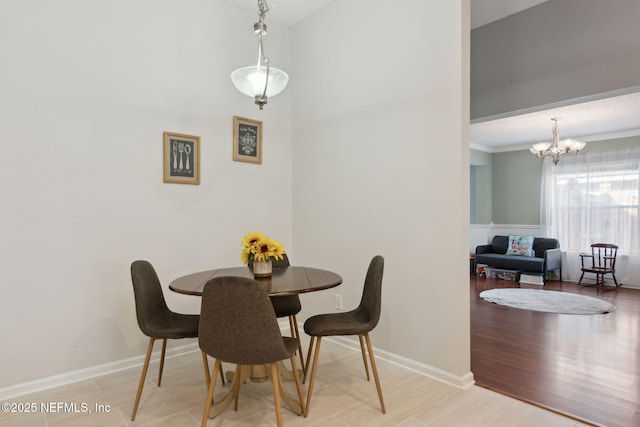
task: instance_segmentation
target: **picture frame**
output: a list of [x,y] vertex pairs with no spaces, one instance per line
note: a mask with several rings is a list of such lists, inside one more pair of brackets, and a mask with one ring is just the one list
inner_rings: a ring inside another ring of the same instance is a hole
[[199,136],[189,135],[170,132],[163,132],[163,178],[165,183],[169,183],[192,184],[196,185],[200,184],[200,157],[201,141]]
[[233,161],[262,164],[262,121],[255,120],[237,116],[233,116]]

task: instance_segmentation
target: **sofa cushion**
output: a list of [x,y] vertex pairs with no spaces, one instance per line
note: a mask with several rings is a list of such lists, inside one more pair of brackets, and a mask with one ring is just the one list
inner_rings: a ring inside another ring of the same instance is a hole
[[501,236],[497,235],[492,238],[491,245],[491,252],[497,254],[505,254],[508,247],[509,240],[508,236]]
[[505,255],[523,256],[527,256],[529,257],[534,256],[533,250],[533,246],[534,236],[529,235],[527,236],[513,235],[509,235],[508,246]]
[[544,255],[544,252],[550,249],[556,249],[560,247],[558,239],[552,238],[538,238],[540,237],[534,239],[533,246],[534,255],[541,257]]
[[542,258],[522,256],[512,256],[504,254],[486,253],[476,255],[476,262],[482,264],[486,264],[492,267],[510,270],[518,270],[532,272],[543,272],[544,268],[544,259]]

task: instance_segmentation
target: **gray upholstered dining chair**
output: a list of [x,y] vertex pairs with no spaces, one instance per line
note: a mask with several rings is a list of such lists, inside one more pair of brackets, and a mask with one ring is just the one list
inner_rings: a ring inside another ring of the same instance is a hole
[[[284,296],[270,296],[271,301],[277,318],[282,318],[287,317],[289,322],[291,337],[299,339],[299,346],[298,351],[300,359],[301,367],[304,371],[305,365],[297,319],[297,315],[301,310],[301,302],[298,295],[288,295]],[[271,261],[274,268],[283,268],[291,266],[287,254],[283,254],[283,259]]]
[[266,291],[262,285],[253,279],[229,276],[213,278],[206,283],[203,290],[199,329],[199,344],[203,354],[207,354],[216,359],[205,404],[201,426],[206,426],[210,406],[213,400],[216,376],[222,361],[236,364],[236,378],[234,378],[235,407],[237,411],[239,389],[240,365],[270,365],[270,376],[272,380],[277,421],[278,426],[282,426],[282,416],[280,403],[279,374],[276,362],[286,359],[290,360],[302,412],[306,416],[302,393],[302,387],[296,366],[295,355],[298,345],[298,339],[281,335],[277,320]]
[[[157,274],[150,262],[143,260],[136,260],[131,265],[131,272],[138,324],[142,332],[150,338],[135,400],[131,420],[135,420],[155,340],[163,339],[158,378],[158,388],[161,384],[167,342],[168,339],[194,338],[198,336],[199,322],[199,315],[183,314],[171,311],[167,306]],[[207,382],[209,378],[209,369],[207,359],[203,355],[203,361]]]
[[363,292],[359,306],[354,310],[347,312],[315,315],[306,320],[304,327],[305,332],[311,336],[304,375],[305,381],[306,379],[315,340],[315,351],[307,394],[306,409],[308,414],[312,394],[319,356],[321,340],[323,336],[335,336],[358,335],[367,378],[368,382],[370,379],[364,341],[366,341],[367,348],[381,406],[382,413],[386,413],[381,387],[369,336],[369,332],[375,328],[379,320],[381,307],[381,292],[384,264],[384,257],[377,255],[371,261],[366,275]]

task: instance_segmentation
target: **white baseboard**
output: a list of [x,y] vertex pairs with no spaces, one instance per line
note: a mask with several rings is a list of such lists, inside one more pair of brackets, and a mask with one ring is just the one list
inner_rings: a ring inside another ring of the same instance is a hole
[[[92,367],[69,372],[0,389],[0,401],[3,401],[36,392],[73,383],[108,374],[130,368],[144,365],[145,354],[118,361]],[[195,342],[173,348],[168,346],[166,354],[167,359],[171,358],[195,351],[199,351],[198,343]],[[160,350],[152,352],[151,362],[159,360],[160,354]]]
[[[462,376],[457,376],[450,373],[416,361],[373,347],[373,350],[376,357],[417,373],[464,390],[474,385],[475,383],[472,371]],[[347,337],[337,336],[323,338],[324,339],[350,348],[355,351],[360,352],[359,342]],[[289,331],[289,326],[288,322],[280,322],[280,329]]]
[[[130,368],[143,365],[145,355],[142,355],[114,362],[74,371],[0,389],[0,401],[4,401],[25,395],[97,377]],[[462,389],[466,389],[474,384],[472,372],[460,377],[425,364],[375,348],[374,353],[376,357],[423,375]],[[197,341],[177,347],[168,347],[166,357],[171,358],[200,350]],[[360,352],[359,342],[343,337],[328,337],[324,339],[350,348],[356,351]],[[152,353],[151,362],[159,360],[160,352],[159,350]],[[280,328],[288,331],[289,327],[288,322],[279,322]]]
[[[462,376],[457,376],[450,373],[428,365],[373,347],[375,357],[397,365],[401,367],[450,385],[465,390],[474,385],[475,383],[472,372],[469,372]],[[342,336],[325,337],[324,339],[346,346],[356,351],[361,352],[359,342]]]

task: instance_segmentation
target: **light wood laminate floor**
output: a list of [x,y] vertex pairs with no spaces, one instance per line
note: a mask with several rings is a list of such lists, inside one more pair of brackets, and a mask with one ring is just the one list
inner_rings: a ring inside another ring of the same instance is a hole
[[[381,414],[374,382],[367,382],[360,353],[337,343],[324,339],[309,416],[305,418],[294,414],[283,406],[283,417],[285,426],[472,426],[573,427],[586,425],[575,420],[476,386],[464,391],[377,358],[387,413]],[[47,412],[38,411],[32,414],[16,414],[0,413],[0,426],[72,426],[199,426],[206,393],[200,352],[192,352],[166,360],[162,387],[156,387],[158,362],[151,364],[136,420],[131,422],[130,417],[141,368],[133,368],[10,400],[21,403],[59,402],[79,405],[86,404],[91,413]],[[240,391],[239,410],[235,413],[231,404],[220,416],[208,421],[208,426],[274,426],[276,419],[270,382],[260,383],[247,382]],[[229,384],[221,387],[218,382],[216,396],[218,400],[229,388]],[[94,413],[96,404],[110,407],[108,412]],[[294,394],[295,390],[293,382],[289,381],[285,385]],[[225,365],[225,370],[232,369],[233,365]]]

